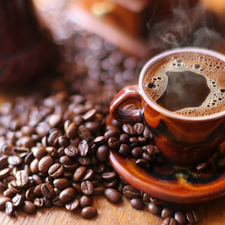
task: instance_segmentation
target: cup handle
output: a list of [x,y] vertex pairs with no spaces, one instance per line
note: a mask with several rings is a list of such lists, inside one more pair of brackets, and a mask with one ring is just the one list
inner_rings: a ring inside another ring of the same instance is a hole
[[[141,122],[140,110],[141,102],[141,98],[138,92],[138,85],[132,85],[134,86],[129,86],[124,88],[116,94],[116,95],[112,100],[110,104],[109,110],[111,115],[114,119],[119,121],[122,122]],[[129,104],[134,104],[140,109],[130,110],[126,110],[122,108],[125,106]]]

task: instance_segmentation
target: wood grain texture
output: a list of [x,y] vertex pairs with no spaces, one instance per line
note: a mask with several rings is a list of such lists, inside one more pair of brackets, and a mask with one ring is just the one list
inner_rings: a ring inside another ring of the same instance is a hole
[[[93,206],[98,210],[98,215],[91,219],[83,219],[80,215],[80,208],[75,212],[69,212],[63,208],[58,208],[54,207],[50,208],[42,208],[38,210],[36,214],[30,215],[26,214],[19,209],[17,217],[12,217],[7,216],[4,212],[0,212],[0,220],[2,225],[70,225],[74,224],[85,225],[126,225],[161,225],[163,220],[160,218],[151,214],[148,210],[146,205],[144,210],[140,211],[132,208],[128,200],[124,196],[122,202],[118,205],[113,204],[109,202],[103,196],[99,196],[94,198]],[[181,209],[186,210],[193,208],[198,209],[201,214],[201,221],[197,224],[202,225],[220,225],[225,224],[225,198],[221,198],[221,199],[205,203],[185,206]]]

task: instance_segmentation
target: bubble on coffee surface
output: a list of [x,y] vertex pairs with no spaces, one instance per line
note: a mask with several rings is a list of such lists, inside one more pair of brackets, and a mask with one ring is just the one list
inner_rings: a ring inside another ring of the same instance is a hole
[[[172,54],[162,59],[153,65],[151,67],[147,72],[143,80],[143,87],[148,97],[156,103],[161,97],[167,88],[168,82],[168,75],[165,73],[175,72],[179,73],[191,72],[199,75],[203,75],[206,79],[207,85],[210,91],[205,100],[197,107],[186,107],[172,112],[174,112],[181,115],[191,117],[198,117],[207,116],[218,113],[225,110],[224,98],[225,94],[225,63],[221,60],[215,57],[203,54],[197,53],[180,53],[178,54]],[[181,91],[176,89],[177,92]]]

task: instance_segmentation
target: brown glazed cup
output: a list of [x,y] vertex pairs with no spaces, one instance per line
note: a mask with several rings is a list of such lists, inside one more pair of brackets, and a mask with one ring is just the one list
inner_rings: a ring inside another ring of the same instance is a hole
[[[173,53],[188,52],[201,53],[215,57],[225,61],[225,56],[214,51],[198,48],[182,48],[178,49],[175,49],[164,52],[150,59],[143,68],[140,74],[138,85],[130,86],[123,88],[112,100],[110,106],[110,113],[114,119],[124,122],[144,122],[149,128],[153,134],[155,143],[165,157],[171,162],[177,165],[187,166],[201,162],[210,158],[216,151],[219,144],[225,141],[225,111],[208,116],[200,117],[188,117],[177,114],[165,109],[148,98],[142,87],[143,79],[148,69],[159,60]],[[124,106],[132,103],[140,106],[138,110],[123,110]]]

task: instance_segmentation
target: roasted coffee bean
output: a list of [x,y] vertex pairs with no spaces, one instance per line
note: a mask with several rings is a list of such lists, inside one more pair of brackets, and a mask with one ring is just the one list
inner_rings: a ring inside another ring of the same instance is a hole
[[81,211],[81,217],[87,219],[95,217],[97,215],[97,211],[94,207],[88,206],[89,207],[84,207]]
[[5,207],[5,211],[7,215],[12,216],[13,216],[15,212],[13,204],[11,201],[7,201],[9,202],[6,202]]
[[2,153],[7,156],[14,155],[15,155],[15,154],[14,150],[16,146],[11,144],[10,144],[3,146]]
[[94,171],[91,169],[89,169],[85,171],[85,173],[82,178],[81,181],[90,180],[94,177]]
[[107,159],[109,150],[107,145],[102,145],[100,146],[99,146],[96,152],[96,156],[99,161],[103,162]]
[[27,172],[23,170],[19,170],[16,174],[15,176],[16,178],[16,184],[17,186],[22,188],[26,186],[28,184],[29,180],[29,178]]
[[59,136],[58,138],[58,142],[60,146],[65,147],[69,145],[69,140],[65,137],[63,136]]
[[7,189],[6,183],[5,185],[4,183],[0,181],[0,191],[3,192]]
[[3,168],[7,168],[8,164],[8,160],[6,159],[9,159],[5,156],[2,156],[0,159],[0,170],[5,169]]
[[135,198],[139,198],[140,196],[140,191],[133,187],[134,186],[129,185],[125,185],[123,189],[123,193],[126,197],[130,199]]
[[153,203],[149,203],[148,205],[148,209],[152,214],[157,215],[161,214],[161,210],[162,210],[160,205],[157,205]]
[[41,192],[44,197],[48,199],[50,199],[54,198],[55,194],[54,189],[52,185],[48,183],[43,183],[41,187]]
[[13,166],[19,166],[22,162],[22,158],[20,156],[14,155],[10,155],[12,156],[8,156],[8,164],[12,165]]
[[87,166],[91,164],[91,158],[89,156],[81,157],[83,156],[78,156],[77,159],[80,164],[84,166]]
[[85,166],[82,166],[78,167],[75,171],[73,175],[73,181],[76,182],[80,181],[84,175],[87,168]]
[[93,120],[97,112],[96,109],[91,109],[83,115],[83,119],[86,121],[90,121]]
[[130,200],[130,202],[133,208],[140,210],[141,210],[145,207],[145,203],[140,199],[138,198],[134,198]]
[[129,147],[132,149],[138,147],[138,139],[135,137],[130,137],[129,142]]
[[12,199],[13,206],[15,207],[19,207],[23,204],[24,200],[24,196],[20,194],[16,194]]
[[38,166],[38,168],[40,172],[44,173],[48,172],[49,168],[53,165],[54,161],[52,157],[50,156],[45,156],[39,161]]
[[114,181],[110,181],[106,182],[108,181],[103,182],[104,187],[108,188],[112,188],[116,187],[116,186],[118,182],[117,180],[112,180]]
[[200,219],[199,212],[193,209],[191,210],[186,213],[186,217],[189,223],[192,224],[197,224],[198,223]]
[[73,212],[77,210],[79,206],[79,200],[77,199],[75,199],[70,202],[66,204],[65,203],[65,208],[69,211]]
[[8,187],[3,193],[3,196],[6,197],[13,198],[15,195],[14,191],[13,193]]
[[99,136],[94,139],[94,143],[95,143],[99,145],[106,144],[106,140],[104,136]]
[[[11,175],[3,179],[4,184],[8,185],[11,181],[16,180],[15,176]],[[13,172],[13,170],[11,171]],[[14,168],[13,167],[13,169],[14,169]],[[13,174],[14,173],[12,173],[12,174]]]
[[81,184],[81,191],[86,195],[91,195],[93,193],[94,189],[94,188],[93,184],[89,181],[83,181]]
[[46,152],[44,148],[42,147],[33,147],[32,146],[31,151],[33,154],[33,156],[39,160],[45,156],[46,154]]
[[[79,150],[74,146],[67,146],[64,150],[65,155],[67,155],[69,157],[76,157],[79,153],[79,151],[81,151],[81,150]],[[82,149],[82,154],[84,153],[85,154],[83,151],[83,149]]]
[[34,159],[30,164],[30,170],[33,174],[37,174],[39,171],[38,166],[39,162],[38,159]]
[[89,131],[94,135],[98,134],[99,131],[100,133],[101,125],[99,122],[93,121],[88,121],[90,122],[85,122],[85,126],[89,129],[87,130],[91,130]]
[[16,180],[12,180],[12,181],[8,183],[8,188],[11,192],[15,194],[20,192],[22,188],[18,186],[17,185]]
[[41,178],[41,177],[36,174],[33,174],[32,177],[36,185],[42,184],[43,182]]
[[51,177],[55,179],[61,177],[64,171],[63,167],[60,163],[56,163],[54,164],[49,168],[48,173]]
[[142,146],[146,145],[148,142],[144,137],[140,136],[138,136],[138,144]]
[[41,187],[43,183],[41,183],[36,186],[35,187],[33,191],[34,196],[37,197],[42,197],[43,196],[41,191]]
[[150,155],[146,152],[143,152],[142,154],[142,158],[146,160],[146,161],[153,162],[155,160],[154,156]]
[[89,206],[91,206],[93,202],[93,200],[91,196],[83,195],[82,195],[79,200],[79,205],[83,208]]
[[10,202],[11,200],[11,198],[7,197],[1,197],[0,200],[0,210],[5,210],[5,206],[6,202]]
[[36,212],[36,206],[30,201],[26,201],[28,200],[24,201],[23,206],[22,204],[22,209],[25,213],[30,214],[32,214]]
[[144,126],[142,123],[136,123],[135,125],[134,123],[134,128],[136,132],[137,135],[142,135],[143,132],[145,127]]
[[165,219],[165,218],[169,217],[173,217],[174,212],[172,208],[170,207],[167,207],[163,208],[163,209],[161,213],[161,218]]
[[177,222],[179,225],[183,225],[187,224],[188,221],[187,220],[185,213],[181,211],[177,211],[176,213],[175,211],[174,218]]
[[55,146],[54,147],[57,145],[58,141],[58,139],[62,134],[60,130],[56,128],[55,128],[51,130],[50,129],[50,133],[47,139],[47,143],[51,146]]
[[119,148],[118,152],[125,157],[128,157],[129,156],[131,152],[130,147],[126,144],[121,144]]
[[202,162],[204,163],[199,163],[196,168],[198,170],[196,171],[204,172],[209,168],[210,164],[209,162]]
[[130,136],[135,136],[136,135],[136,131],[132,125],[130,124],[124,124],[122,127],[123,132],[129,135]]
[[117,173],[113,171],[114,172],[106,172],[102,173],[102,178],[107,181],[111,181],[116,179],[117,177]]
[[144,202],[150,202],[150,197],[147,193],[143,193],[143,194],[142,198]]
[[68,188],[70,183],[68,179],[64,178],[57,178],[59,179],[54,179],[53,183],[54,187],[62,190],[67,188],[67,186]]
[[112,137],[119,138],[121,133],[120,129],[119,129],[115,127],[111,127],[109,130],[104,133],[104,136],[107,141],[110,137]]
[[78,147],[78,151],[79,149],[80,156],[86,156],[88,154],[89,150],[89,145],[87,141],[86,140],[82,140],[79,144]]
[[119,140],[121,144],[127,144],[128,143],[130,138],[129,135],[123,133],[123,134],[120,135]]
[[49,208],[53,206],[52,199],[48,199],[44,197],[43,198],[43,207]]
[[120,194],[117,190],[111,188],[107,188],[104,192],[104,194],[107,200],[108,200],[113,203],[117,204],[121,202],[122,198],[121,192]]
[[158,148],[154,145],[146,145],[148,146],[144,146],[142,149],[146,151],[149,155],[154,156],[158,155],[159,153],[159,152]]
[[44,205],[44,201],[43,198],[35,198],[33,203],[34,203],[35,206],[39,208],[43,206]]
[[45,148],[45,150],[49,155],[50,153],[50,156],[54,158],[58,156],[58,153],[56,148],[52,146],[49,146]]
[[35,145],[33,139],[31,137],[27,136],[22,136],[24,137],[19,138],[16,143],[16,145],[20,147],[21,146],[26,147],[30,149],[31,148]]
[[135,165],[148,169],[149,169],[150,166],[148,161],[144,159],[138,159],[135,161]]
[[146,126],[143,132],[143,137],[148,141],[154,140],[153,139],[153,135],[152,134]]
[[105,189],[104,188],[99,186],[100,187],[95,187],[93,191],[92,195],[100,195],[104,193]]
[[60,200],[58,195],[56,195],[52,200],[53,205],[58,206],[56,207],[61,207],[65,205],[60,201]]
[[49,126],[53,128],[58,126],[62,121],[63,119],[63,115],[61,114],[54,114],[50,115],[48,122],[48,124],[51,125]]
[[24,161],[24,163],[29,164],[33,161],[34,157],[32,152],[30,152],[25,156]]
[[138,159],[142,157],[143,150],[139,147],[136,147],[132,149],[131,152],[131,156],[136,159]]
[[91,134],[89,130],[83,125],[80,125],[78,128],[78,136],[83,140],[90,141],[91,139]]
[[162,225],[177,225],[176,220],[174,218],[168,217],[164,219]]
[[35,197],[34,192],[35,186],[33,186],[28,189],[27,190],[25,193],[25,196],[27,200],[32,201],[33,201]]
[[152,203],[153,203],[157,205],[162,205],[164,202],[165,204],[165,202],[159,199],[152,197],[150,197],[151,204]]
[[120,142],[117,138],[113,137],[110,137],[108,140],[108,144],[109,148],[114,149],[118,149],[120,146]]
[[81,187],[80,183],[72,183],[72,187],[74,188],[76,192],[81,193],[82,193],[81,188]]
[[64,204],[68,203],[75,199],[76,195],[76,191],[73,189],[75,188],[69,187],[60,192],[59,197],[60,201]]

